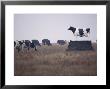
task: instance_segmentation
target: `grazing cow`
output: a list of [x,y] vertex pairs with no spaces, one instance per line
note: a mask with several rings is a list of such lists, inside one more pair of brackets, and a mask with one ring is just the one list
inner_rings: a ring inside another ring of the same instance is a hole
[[17,41],[19,40],[15,41],[14,40],[14,45],[15,49],[19,50],[17,51],[20,52],[18,51],[23,51],[23,49],[25,46],[25,41],[21,40],[23,41]]
[[32,40],[32,42],[30,46],[31,48],[35,48],[35,51],[37,51],[37,46],[41,46],[38,40]]
[[14,41],[14,45],[15,49],[19,50],[18,51],[19,53],[21,46],[20,42],[21,44],[21,42],[17,40],[18,41]]
[[51,45],[50,40],[46,39],[43,39],[42,42],[43,45],[46,45],[51,46],[52,44]]
[[15,42],[14,40],[14,47],[19,51],[17,52],[22,51],[23,51],[24,48],[27,48],[29,51],[30,48],[34,48],[36,52],[37,50],[37,46],[41,46],[38,40],[32,40],[32,42],[29,40],[23,40],[21,41],[17,41]]
[[57,42],[59,45],[63,45],[66,44],[66,41],[62,40],[58,40]]
[[24,43],[25,43],[25,47],[28,48],[29,51],[31,43],[30,40],[25,40]]
[[20,49],[22,52],[25,46],[25,41],[23,40],[21,41],[19,41],[20,47]]
[[38,40],[32,40],[32,44],[33,43],[38,46],[42,46],[41,45]]

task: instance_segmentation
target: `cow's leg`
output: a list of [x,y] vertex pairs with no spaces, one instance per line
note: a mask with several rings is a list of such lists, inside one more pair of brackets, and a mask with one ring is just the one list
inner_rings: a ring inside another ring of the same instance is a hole
[[20,52],[20,45],[18,48],[18,52]]
[[28,46],[28,52],[30,48]]
[[37,51],[36,47],[35,46],[35,51]]
[[24,45],[22,43],[21,47],[22,53],[23,51]]
[[26,52],[30,51],[29,50],[29,47],[27,45]]
[[16,46],[16,50],[18,51],[18,46]]
[[35,46],[35,51],[37,51],[37,46]]

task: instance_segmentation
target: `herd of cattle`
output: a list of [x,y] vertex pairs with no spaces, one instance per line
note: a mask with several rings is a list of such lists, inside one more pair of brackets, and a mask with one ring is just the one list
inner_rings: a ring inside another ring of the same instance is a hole
[[[14,41],[14,48],[18,50],[18,53],[21,49],[22,51],[25,47],[26,48],[29,50],[30,48],[34,48],[35,50],[36,51],[37,51],[37,47],[43,45],[53,46],[51,45],[53,44],[49,42],[51,41],[47,39],[43,39],[41,44],[40,42],[39,44],[39,41],[37,40],[30,40],[32,41],[28,40],[16,41]],[[81,41],[70,41],[68,47],[70,49],[79,49],[77,50],[81,49],[85,50],[86,49],[91,49],[92,47],[91,41],[83,41],[85,42]],[[71,26],[67,29],[73,32],[74,36],[85,37],[83,36],[88,37],[90,33],[90,28],[83,29],[79,28],[76,28]],[[58,39],[57,44],[62,45],[66,44],[68,42],[65,40],[59,40]]]
[[[15,41],[14,42],[14,48],[18,50],[18,52],[21,51],[23,51],[23,49],[28,49],[29,51],[32,47],[35,51],[37,51],[37,47],[43,45],[53,46],[51,45],[53,44],[49,42],[51,41],[47,39],[43,39],[41,44],[38,40],[33,40],[29,41],[31,40],[27,40],[17,41],[19,40]],[[62,45],[66,44],[67,42],[64,40],[59,40],[58,39],[57,44]]]

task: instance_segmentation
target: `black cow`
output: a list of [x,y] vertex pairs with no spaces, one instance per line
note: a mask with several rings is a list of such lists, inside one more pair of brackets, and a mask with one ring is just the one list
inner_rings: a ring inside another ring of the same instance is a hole
[[57,42],[59,45],[63,45],[66,44],[66,41],[62,40],[58,40]]
[[33,43],[38,46],[42,46],[41,45],[38,40],[32,40],[32,44]]
[[42,42],[43,45],[46,45],[51,46],[52,44],[51,45],[50,40],[46,39],[43,39]]
[[27,46],[28,50],[30,49],[31,41],[30,40],[26,40],[24,41],[26,48]]
[[35,48],[35,51],[37,51],[37,46],[41,46],[38,40],[32,40],[32,43],[30,45],[31,48]]

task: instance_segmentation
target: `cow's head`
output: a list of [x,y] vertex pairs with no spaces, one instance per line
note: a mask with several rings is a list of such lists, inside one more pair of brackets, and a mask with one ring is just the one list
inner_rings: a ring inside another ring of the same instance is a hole
[[70,29],[73,33],[74,34],[76,30],[76,28],[70,26],[68,29],[69,31]]

